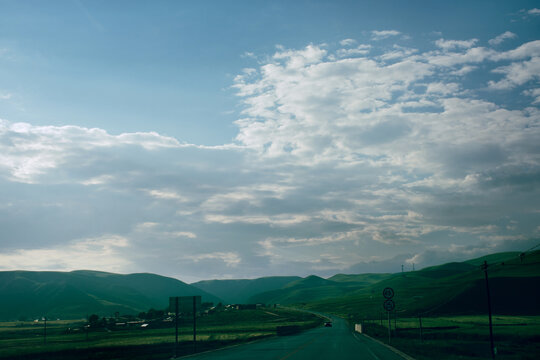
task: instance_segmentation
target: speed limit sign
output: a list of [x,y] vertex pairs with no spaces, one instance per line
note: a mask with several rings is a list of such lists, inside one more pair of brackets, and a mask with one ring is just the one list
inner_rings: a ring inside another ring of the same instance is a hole
[[383,290],[383,294],[384,298],[389,299],[391,299],[394,295],[394,290],[392,288],[388,287],[387,287]]
[[383,306],[385,310],[389,312],[393,310],[395,308],[395,304],[392,300],[388,299],[389,300],[384,301]]

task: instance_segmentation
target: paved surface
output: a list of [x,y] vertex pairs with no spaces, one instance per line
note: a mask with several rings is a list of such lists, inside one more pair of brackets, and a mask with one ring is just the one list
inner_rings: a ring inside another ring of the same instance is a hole
[[382,345],[375,342],[359,334],[352,333],[343,319],[333,318],[333,327],[319,327],[294,336],[282,336],[234,347],[188,357],[190,359],[259,360],[309,360],[326,359],[339,360],[343,359],[390,360],[403,360],[403,358]]

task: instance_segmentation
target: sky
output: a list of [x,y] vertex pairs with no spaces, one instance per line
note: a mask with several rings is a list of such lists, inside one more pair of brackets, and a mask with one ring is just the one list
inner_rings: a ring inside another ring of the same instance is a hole
[[0,270],[63,270],[88,269],[123,273],[152,272],[190,282],[206,279],[251,278],[264,276],[378,272],[394,272],[472,258],[500,251],[524,251],[540,242],[540,8],[535,1],[102,1],[22,1],[0,0]]

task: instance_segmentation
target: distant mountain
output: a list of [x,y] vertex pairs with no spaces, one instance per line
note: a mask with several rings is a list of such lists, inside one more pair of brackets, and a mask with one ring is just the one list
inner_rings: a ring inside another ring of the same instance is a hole
[[276,276],[272,277],[265,277],[254,279],[222,280],[206,280],[193,283],[191,285],[207,292],[215,295],[222,299],[226,303],[230,304],[245,303],[249,303],[252,296],[261,293],[282,288],[283,287],[292,282],[302,279],[301,277],[293,276]]
[[471,314],[486,313],[486,299],[484,273],[479,266],[487,260],[494,314],[515,314],[540,315],[540,251],[528,252],[522,259],[517,252],[494,254],[462,262],[455,262],[430,267],[417,271],[389,274],[338,274],[326,279],[317,276],[299,277],[270,277],[248,280],[206,280],[189,285],[175,279],[152,274],[137,274],[123,275],[94,271],[48,272],[13,271],[0,272],[0,320],[42,317],[79,318],[95,313],[101,316],[110,316],[117,311],[123,314],[133,314],[153,308],[164,309],[168,304],[168,296],[201,295],[204,301],[232,303],[276,303],[302,306],[306,308],[346,316],[353,314],[366,318],[379,316],[384,299],[381,293],[385,287],[392,287],[396,293],[393,299],[400,316],[448,314]]
[[285,304],[304,303],[316,301],[329,298],[333,298],[342,296],[347,293],[362,287],[360,284],[347,282],[338,282],[321,278],[317,276],[312,275],[289,283],[282,288],[257,294],[251,297],[250,302],[267,304],[272,303]]
[[175,279],[146,273],[123,275],[103,272],[89,271],[57,272],[2,271],[0,275],[0,320],[17,319],[22,317],[33,318],[44,316],[55,318],[82,318],[90,314],[97,314],[101,316],[110,316],[118,311],[122,314],[136,314],[151,308],[162,309],[168,306],[168,296],[181,296],[202,295],[203,301],[220,302],[219,298],[204,291]]

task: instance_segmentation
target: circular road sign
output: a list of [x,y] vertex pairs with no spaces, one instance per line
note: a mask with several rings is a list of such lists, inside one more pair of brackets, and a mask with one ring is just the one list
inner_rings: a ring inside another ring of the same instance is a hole
[[383,291],[383,296],[387,299],[391,299],[394,295],[394,290],[392,288],[388,287],[386,287]]
[[389,299],[384,301],[383,306],[386,311],[392,311],[395,307],[395,303],[391,300]]

